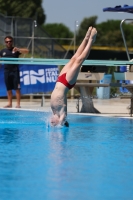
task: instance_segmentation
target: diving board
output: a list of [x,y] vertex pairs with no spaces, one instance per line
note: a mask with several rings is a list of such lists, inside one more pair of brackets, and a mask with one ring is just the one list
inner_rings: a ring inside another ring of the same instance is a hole
[[122,12],[133,13],[133,6],[125,5],[123,6],[119,5],[114,7],[109,7],[103,8],[104,13],[105,12],[107,11],[114,12]]

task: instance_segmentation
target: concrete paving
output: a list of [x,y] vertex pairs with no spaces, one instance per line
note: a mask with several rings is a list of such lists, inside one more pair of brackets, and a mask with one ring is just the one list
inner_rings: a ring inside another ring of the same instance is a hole
[[[130,105],[130,100],[131,99],[110,98],[112,99],[93,99],[94,107],[99,110],[101,114],[97,114],[100,115],[118,116],[123,117],[130,117],[130,110],[126,108]],[[46,100],[42,103],[45,105],[41,106],[42,101],[41,97],[40,99],[31,99],[33,100],[27,99],[22,99],[21,102],[21,109],[30,109],[41,111],[50,111],[50,99],[44,99]],[[77,109],[76,107],[77,101],[77,99],[68,99],[68,113],[77,113]],[[7,103],[7,99],[0,99],[0,108],[3,108]],[[15,107],[16,100],[14,98],[13,101],[13,108],[10,109],[14,109]],[[80,108],[81,108],[82,104],[80,101],[79,104]],[[90,114],[92,113],[87,113]]]

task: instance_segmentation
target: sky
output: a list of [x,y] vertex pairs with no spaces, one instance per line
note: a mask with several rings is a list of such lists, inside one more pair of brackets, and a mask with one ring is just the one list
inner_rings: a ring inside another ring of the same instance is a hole
[[114,7],[118,5],[122,6],[126,4],[130,6],[133,6],[133,0],[111,0],[113,1],[105,0],[43,0],[43,2],[42,6],[46,15],[46,19],[45,24],[50,23],[62,23],[66,26],[72,31],[76,30],[75,29],[75,23],[77,20],[79,25],[82,22],[84,18],[88,18],[92,16],[98,16],[97,23],[100,23],[108,20],[109,19],[119,20],[128,19],[133,19],[133,14],[127,13],[103,12],[103,8],[110,7]]

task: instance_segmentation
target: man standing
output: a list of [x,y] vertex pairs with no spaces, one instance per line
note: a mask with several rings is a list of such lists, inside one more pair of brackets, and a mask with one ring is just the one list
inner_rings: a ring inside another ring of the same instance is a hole
[[[18,64],[4,64],[4,76],[6,88],[7,89],[8,103],[5,107],[6,108],[11,108],[12,106],[12,90],[15,90],[16,92],[16,100],[17,98],[16,108],[20,108],[20,101],[21,97],[20,88],[20,81],[19,68]],[[2,49],[0,52],[0,56],[4,58],[19,58],[19,55],[22,53],[27,53],[30,51],[27,49],[20,49],[16,47],[13,46],[13,38],[10,36],[6,36],[4,40],[6,45],[6,48]]]

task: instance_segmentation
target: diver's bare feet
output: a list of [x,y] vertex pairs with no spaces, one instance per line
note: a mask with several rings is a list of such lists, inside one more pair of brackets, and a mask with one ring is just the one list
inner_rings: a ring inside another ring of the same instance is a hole
[[93,44],[95,42],[97,34],[97,32],[96,28],[92,28],[90,36],[90,40],[91,38],[93,40]]
[[89,40],[91,33],[92,27],[89,27],[88,32],[87,30],[86,37],[84,37],[88,40]]

